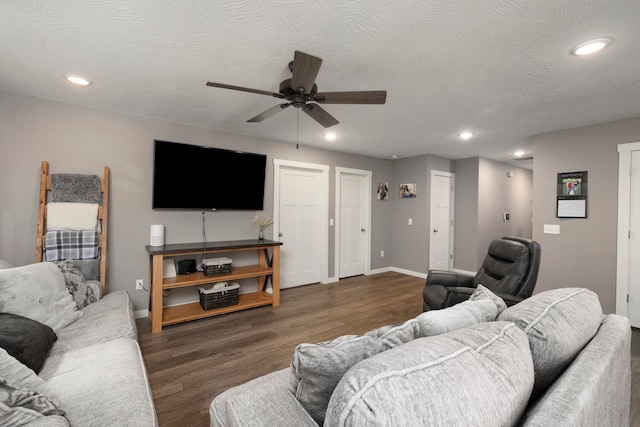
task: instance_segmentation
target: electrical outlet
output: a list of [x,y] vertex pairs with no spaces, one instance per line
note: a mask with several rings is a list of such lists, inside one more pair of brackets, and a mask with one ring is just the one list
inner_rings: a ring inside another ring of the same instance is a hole
[[384,250],[381,250],[380,253],[380,257],[384,257]]
[[137,279],[135,283],[136,287],[136,290],[144,290],[143,283],[143,279]]

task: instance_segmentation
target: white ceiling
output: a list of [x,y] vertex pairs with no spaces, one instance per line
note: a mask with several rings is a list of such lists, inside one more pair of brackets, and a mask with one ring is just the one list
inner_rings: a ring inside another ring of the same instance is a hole
[[[636,0],[280,0],[146,0],[0,0],[0,89],[77,104],[201,126],[270,139],[384,158],[430,154],[455,159],[478,156],[509,163],[516,148],[531,154],[533,134],[640,116],[640,53],[640,3]],[[304,114],[299,114],[299,131],[296,125],[298,110],[290,108],[261,123],[246,123],[247,119],[279,103],[274,97],[204,86],[208,80],[276,92],[280,81],[291,76],[287,66],[296,49],[324,59],[316,82],[320,91],[388,90],[386,105],[324,105],[341,123],[331,129],[339,135],[336,142],[323,141],[324,128]],[[569,49],[587,39],[609,36],[616,41],[607,49],[590,57],[571,57]],[[62,78],[68,73],[84,75],[94,83],[86,88],[73,87]],[[478,134],[470,143],[458,140],[455,134],[468,128]],[[531,167],[531,162],[518,162],[519,166]]]

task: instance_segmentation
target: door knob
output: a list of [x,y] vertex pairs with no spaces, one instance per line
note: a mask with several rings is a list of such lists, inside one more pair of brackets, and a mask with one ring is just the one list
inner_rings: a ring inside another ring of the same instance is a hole
[[280,237],[284,236],[283,235],[282,232],[279,232],[278,235]]
[[433,232],[436,233],[438,232],[438,229],[434,229]]
[[365,232],[367,230],[365,228],[361,228],[361,232]]

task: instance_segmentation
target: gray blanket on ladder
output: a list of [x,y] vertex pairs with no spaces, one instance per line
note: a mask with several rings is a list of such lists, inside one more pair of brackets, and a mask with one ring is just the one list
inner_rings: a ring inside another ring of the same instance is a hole
[[51,185],[52,189],[51,196],[51,202],[91,203],[101,204],[102,200],[102,196],[100,182],[100,178],[96,175],[64,174],[51,174]]

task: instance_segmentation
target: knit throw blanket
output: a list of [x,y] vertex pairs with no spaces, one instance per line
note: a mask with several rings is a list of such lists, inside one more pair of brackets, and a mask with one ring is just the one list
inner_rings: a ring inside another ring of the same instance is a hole
[[101,205],[102,197],[100,182],[100,178],[96,175],[64,174],[51,174],[51,185],[52,189],[50,202],[92,203]]

